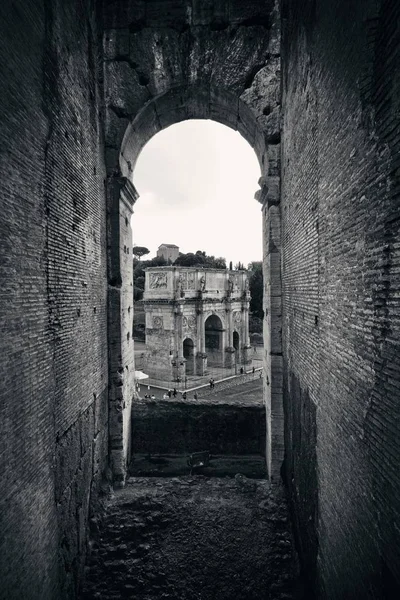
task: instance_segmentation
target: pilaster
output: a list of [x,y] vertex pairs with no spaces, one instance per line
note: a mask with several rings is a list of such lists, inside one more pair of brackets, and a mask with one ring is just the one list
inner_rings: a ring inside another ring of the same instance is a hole
[[107,181],[107,246],[108,268],[108,340],[109,372],[109,435],[111,466],[114,485],[124,486],[130,454],[130,426],[132,398],[135,392],[134,367],[134,352],[132,334],[133,312],[132,232],[130,224],[134,204],[139,195],[132,183],[124,177],[110,177]]

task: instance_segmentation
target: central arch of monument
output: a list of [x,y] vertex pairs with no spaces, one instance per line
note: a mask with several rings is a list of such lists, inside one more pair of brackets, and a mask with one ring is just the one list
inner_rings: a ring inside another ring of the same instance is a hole
[[270,477],[278,474],[283,457],[283,435],[280,248],[279,172],[280,68],[279,41],[279,17],[274,2],[255,2],[250,5],[232,1],[209,9],[201,3],[190,3],[190,11],[185,2],[177,3],[170,15],[149,12],[130,14],[122,2],[120,10],[106,11],[104,45],[105,56],[104,77],[106,104],[105,146],[107,173],[109,316],[110,348],[109,370],[110,388],[110,442],[114,481],[123,483],[129,454],[131,403],[135,388],[133,342],[131,338],[133,307],[131,256],[132,235],[130,221],[137,195],[134,185],[134,167],[140,151],[156,133],[171,125],[187,119],[211,119],[238,130],[256,152],[262,173],[256,198],[262,204],[264,248],[264,336],[265,360],[264,394],[267,418],[267,469]]

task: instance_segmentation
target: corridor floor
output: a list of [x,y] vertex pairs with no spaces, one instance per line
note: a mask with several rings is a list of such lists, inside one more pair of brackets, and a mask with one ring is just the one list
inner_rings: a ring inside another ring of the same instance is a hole
[[170,478],[131,478],[124,489],[117,491],[110,501],[98,540],[93,546],[91,558],[87,568],[82,600],[114,600],[127,598],[145,600],[267,600],[301,599],[301,591],[298,579],[298,565],[293,546],[283,487],[237,475],[233,478],[208,478],[201,476]]

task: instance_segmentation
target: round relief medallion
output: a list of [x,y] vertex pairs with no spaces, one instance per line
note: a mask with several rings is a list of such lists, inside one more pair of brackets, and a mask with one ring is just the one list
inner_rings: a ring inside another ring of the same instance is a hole
[[196,317],[194,316],[190,316],[187,321],[188,323],[189,328],[193,328],[192,329],[196,327]]
[[242,316],[240,312],[236,312],[234,315],[234,318],[235,322],[240,323],[241,321]]
[[157,316],[153,318],[153,327],[156,328],[161,328],[163,324],[163,322],[162,317]]
[[184,316],[182,320],[182,323],[184,327],[187,327],[188,325],[188,321],[187,317]]

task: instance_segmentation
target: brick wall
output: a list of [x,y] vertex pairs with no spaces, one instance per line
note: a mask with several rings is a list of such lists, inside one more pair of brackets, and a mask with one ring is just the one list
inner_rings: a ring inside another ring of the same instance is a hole
[[286,0],[283,4],[283,106],[282,197],[284,389],[286,424],[286,476],[289,484],[302,557],[311,580],[316,579],[318,598],[389,598],[400,581],[399,531],[400,513],[398,466],[400,432],[399,407],[399,319],[398,281],[399,255],[399,78],[398,61],[400,5],[394,1],[368,1],[320,0],[302,3]]
[[2,322],[1,451],[2,490],[0,512],[2,517],[0,583],[0,598],[55,599],[74,596],[78,574],[84,562],[90,506],[95,507],[102,474],[107,464],[107,382],[106,265],[104,179],[99,122],[100,91],[95,83],[97,63],[97,21],[90,3],[73,0],[50,2],[18,1],[1,3],[0,53],[3,72],[1,89],[0,168],[3,201],[1,224],[1,314]]

